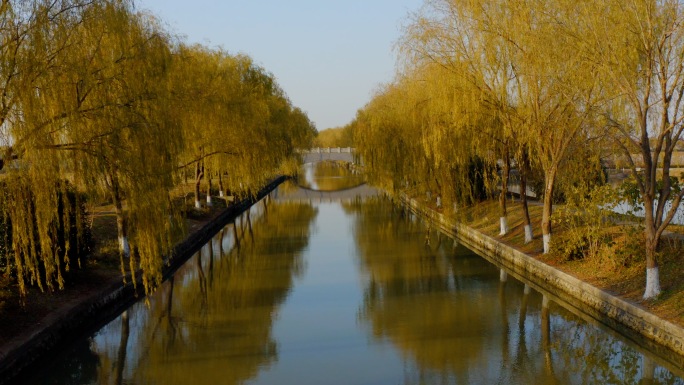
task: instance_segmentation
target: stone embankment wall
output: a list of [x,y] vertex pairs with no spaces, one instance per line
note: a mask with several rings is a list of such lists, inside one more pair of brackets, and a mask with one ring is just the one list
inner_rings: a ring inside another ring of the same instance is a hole
[[580,312],[612,328],[681,368],[684,367],[684,329],[656,316],[634,304],[625,301],[561,271],[473,229],[448,218],[440,213],[426,207],[414,199],[402,195],[401,200],[413,212],[426,218],[448,235],[456,239],[497,266],[509,272],[515,277],[553,300],[573,307],[576,313]]

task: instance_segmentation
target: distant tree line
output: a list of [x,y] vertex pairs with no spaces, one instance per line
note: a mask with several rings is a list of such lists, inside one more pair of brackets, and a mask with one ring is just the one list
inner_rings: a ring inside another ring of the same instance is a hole
[[[195,181],[195,206],[201,207],[200,181],[207,181],[206,202],[211,205],[212,180],[217,181],[221,196],[226,190],[240,196],[255,191],[285,162],[292,158],[296,148],[309,146],[316,130],[306,114],[291,103],[272,75],[244,55],[233,55],[222,50],[187,44],[163,28],[160,19],[136,9],[132,0],[3,0],[0,4],[0,208],[0,255],[6,274],[16,278],[22,294],[30,283],[50,290],[63,286],[62,271],[69,267],[70,250],[78,248],[88,223],[82,208],[84,200],[111,202],[116,213],[121,264],[134,272],[141,269],[146,292],[160,285],[162,261],[184,230],[183,207],[175,203],[171,191],[189,176]],[[80,235],[76,237],[60,235],[66,232]]]
[[[630,169],[637,203],[643,205],[646,266],[646,287],[643,298],[653,298],[660,294],[658,256],[662,236],[680,204],[684,191],[671,173],[672,156],[684,128],[684,9],[681,1],[620,1],[528,0],[512,2],[503,0],[427,0],[421,10],[411,16],[399,43],[400,63],[397,79],[380,89],[349,126],[371,176],[391,189],[417,188],[440,196],[446,205],[470,203],[477,194],[473,181],[482,179],[488,192],[500,191],[500,223],[502,235],[508,231],[505,197],[513,168],[524,192],[526,185],[536,184],[544,202],[541,229],[545,253],[550,249],[552,208],[559,189],[565,192],[582,187],[587,195],[602,181],[601,159],[618,154]],[[532,239],[532,228],[524,201],[526,239]]]
[[335,128],[330,128],[320,131],[315,138],[313,144],[314,147],[332,148],[342,147],[340,148],[353,147],[353,143],[352,130],[348,127],[337,127]]

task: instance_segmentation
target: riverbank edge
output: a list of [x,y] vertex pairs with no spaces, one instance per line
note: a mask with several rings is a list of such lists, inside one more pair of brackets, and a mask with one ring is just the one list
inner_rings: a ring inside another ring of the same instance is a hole
[[478,253],[493,264],[510,272],[518,279],[555,301],[567,304],[596,320],[614,329],[676,365],[680,367],[684,366],[684,328],[663,319],[632,303],[626,301],[557,269],[537,259],[455,220],[451,219],[414,199],[402,193],[399,198],[412,212],[427,219],[447,235],[456,239],[469,248]]
[[[144,297],[144,294],[137,293],[129,275],[125,285],[121,277],[103,283],[102,289],[82,300],[76,301],[47,315],[40,323],[38,327],[15,337],[8,343],[0,347],[0,384],[12,383],[28,369],[37,365],[44,359],[46,353],[60,347],[68,346],[73,339],[88,332],[93,332],[117,316],[133,303]],[[258,192],[256,196],[245,199],[227,208],[197,230],[187,235],[185,239],[174,247],[173,258],[169,258],[163,269],[163,280],[167,279],[222,228],[271,192],[288,178],[284,176],[278,176]],[[138,279],[137,288],[142,288],[141,274],[137,274]]]

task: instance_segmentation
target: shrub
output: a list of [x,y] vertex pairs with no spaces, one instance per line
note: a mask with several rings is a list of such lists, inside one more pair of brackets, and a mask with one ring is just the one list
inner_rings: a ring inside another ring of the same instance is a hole
[[566,204],[557,208],[553,215],[555,221],[565,229],[563,233],[552,241],[552,251],[562,259],[567,260],[575,260],[599,256],[603,249],[612,245],[612,239],[607,230],[607,225],[611,223],[612,210],[618,199],[617,191],[608,185],[596,186],[584,185],[568,189]]

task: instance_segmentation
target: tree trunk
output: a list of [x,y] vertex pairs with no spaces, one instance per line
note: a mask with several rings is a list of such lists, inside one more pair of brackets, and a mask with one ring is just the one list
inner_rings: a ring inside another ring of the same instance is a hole
[[504,151],[501,181],[501,192],[499,197],[500,215],[500,236],[506,235],[508,233],[507,208],[507,204],[506,199],[508,191],[508,184],[510,172],[510,164],[509,153],[507,145]]
[[527,192],[527,178],[529,167],[529,159],[526,150],[523,150],[519,169],[520,175],[520,196],[522,207],[524,223],[525,240],[525,244],[530,243],[533,239],[533,233],[529,211]]
[[194,190],[195,202],[195,208],[199,209],[201,208],[200,195],[200,185],[202,178],[204,174],[204,166],[199,163],[201,162],[197,162],[196,164],[195,171],[195,186]]
[[657,297],[661,292],[659,276],[659,268],[657,258],[657,251],[659,240],[656,236],[655,231],[647,226],[646,231],[646,284],[645,291],[643,295],[643,299],[652,299]]
[[218,175],[218,183],[219,193],[219,197],[223,198],[225,196],[224,191],[224,187],[222,179],[222,172],[219,172]]
[[209,208],[213,205],[212,200],[211,191],[212,187],[211,182],[211,173],[207,171],[207,175],[206,179],[207,183],[206,199],[206,203]]
[[128,240],[127,229],[127,224],[124,211],[122,207],[122,202],[119,196],[114,202],[116,218],[117,227],[117,231],[119,246],[120,253],[122,257],[127,258],[130,256],[130,245]]
[[555,181],[556,167],[554,166],[545,174],[545,187],[543,204],[542,221],[541,223],[543,239],[543,246],[544,254],[547,254],[550,250],[550,246],[552,230],[551,218],[553,202],[553,194]]
[[110,168],[109,173],[110,190],[116,216],[117,232],[122,273],[124,270],[124,259],[130,257],[130,246],[127,231],[127,222],[126,220],[122,202],[121,189],[116,173],[117,172]]

